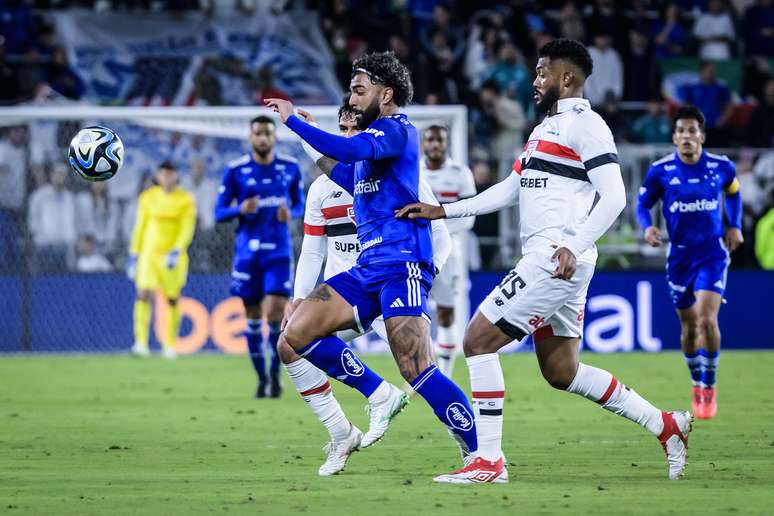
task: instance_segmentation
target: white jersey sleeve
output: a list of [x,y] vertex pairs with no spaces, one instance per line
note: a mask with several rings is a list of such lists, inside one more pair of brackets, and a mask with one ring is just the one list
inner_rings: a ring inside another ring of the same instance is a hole
[[607,231],[626,205],[626,194],[618,159],[617,151],[612,134],[607,125],[600,116],[589,111],[585,116],[578,117],[573,125],[568,142],[571,148],[577,152],[583,162],[590,182],[599,195],[599,199],[584,222],[578,227],[576,233],[568,238],[563,244],[577,257],[594,246],[595,242]]
[[[471,170],[466,166],[460,165],[458,176],[460,186],[459,191],[459,195],[460,199],[464,199],[474,197],[477,193],[475,185],[475,181]],[[476,218],[471,216],[457,219],[448,223],[450,233],[464,232],[473,228]]]
[[464,199],[456,202],[443,205],[447,218],[469,217],[479,215],[495,212],[508,205],[513,204],[518,196],[519,188],[519,176],[515,173],[511,173],[507,178],[475,196],[468,199]]
[[[433,220],[431,224],[433,252],[433,259],[434,265],[439,272],[442,269],[448,259],[452,249],[452,243],[450,234],[445,222],[442,220]],[[419,201],[436,206],[440,205],[429,184],[424,178],[420,176],[418,192]]]
[[294,299],[306,298],[316,286],[326,256],[327,240],[325,222],[321,207],[321,183],[322,176],[313,182],[308,191],[304,217],[304,235],[295,275],[294,294]]

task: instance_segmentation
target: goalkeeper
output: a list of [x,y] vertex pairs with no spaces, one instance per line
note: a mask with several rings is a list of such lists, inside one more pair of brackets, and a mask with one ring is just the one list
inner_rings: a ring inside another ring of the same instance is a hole
[[193,239],[196,217],[196,207],[194,197],[188,192],[178,186],[178,176],[175,167],[170,162],[164,162],[159,165],[154,177],[155,185],[142,192],[139,197],[137,215],[130,246],[130,254],[127,270],[128,277],[136,282],[137,296],[134,306],[134,344],[131,349],[131,353],[138,356],[148,356],[149,329],[151,317],[151,300],[155,291],[161,291],[169,304],[169,314],[166,334],[162,343],[162,355],[167,358],[176,358],[174,344],[178,334],[181,318],[177,301],[187,278],[188,266],[187,249]]

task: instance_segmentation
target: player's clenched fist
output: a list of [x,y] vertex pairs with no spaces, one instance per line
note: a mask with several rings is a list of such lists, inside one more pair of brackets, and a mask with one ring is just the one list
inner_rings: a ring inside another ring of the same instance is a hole
[[567,247],[561,247],[556,250],[551,259],[553,262],[557,262],[557,267],[554,272],[553,277],[560,279],[568,280],[572,278],[576,270],[576,257]]
[[252,214],[257,212],[258,208],[258,204],[259,196],[253,196],[242,201],[240,205],[240,214]]
[[284,124],[290,116],[293,115],[293,104],[290,102],[282,99],[274,98],[269,99],[265,99],[264,102],[266,106],[270,108],[275,112],[279,114],[281,119]]
[[447,217],[443,207],[420,202],[407,205],[402,208],[395,211],[396,218],[425,219],[434,220]]
[[286,222],[290,220],[290,212],[287,206],[285,205],[280,205],[277,210],[277,217],[278,221],[282,222]]
[[660,229],[654,226],[650,226],[645,230],[644,239],[649,245],[653,247],[660,247],[662,244],[662,237]]
[[724,240],[729,252],[734,252],[744,241],[742,233],[740,229],[735,227],[729,227],[726,231]]

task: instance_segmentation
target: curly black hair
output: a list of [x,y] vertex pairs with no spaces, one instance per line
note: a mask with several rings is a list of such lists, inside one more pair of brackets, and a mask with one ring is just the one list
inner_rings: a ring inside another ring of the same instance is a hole
[[542,46],[539,50],[538,57],[547,57],[552,60],[564,59],[576,65],[583,73],[587,77],[591,75],[593,71],[593,61],[586,47],[579,41],[562,38],[551,41]]
[[413,86],[408,68],[400,62],[393,52],[377,52],[360,57],[353,62],[352,71],[353,76],[358,73],[366,73],[373,82],[392,88],[393,92],[393,100],[397,106],[406,106],[413,99]]
[[681,119],[692,119],[697,121],[702,132],[705,132],[705,118],[702,112],[694,105],[687,104],[678,108],[672,122],[672,132],[675,132],[677,121]]
[[350,98],[350,94],[348,93],[343,96],[338,112],[338,119],[341,119],[343,115],[353,116],[357,114],[355,110],[349,103]]

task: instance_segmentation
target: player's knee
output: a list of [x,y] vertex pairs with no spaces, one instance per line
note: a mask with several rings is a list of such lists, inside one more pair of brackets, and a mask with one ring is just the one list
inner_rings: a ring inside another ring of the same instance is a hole
[[542,375],[549,385],[558,390],[567,390],[572,382],[576,373],[574,368],[551,365],[546,365],[541,368]]
[[713,314],[701,314],[698,319],[697,324],[700,331],[705,335],[714,335],[719,332],[717,320]]
[[438,307],[437,312],[437,321],[440,326],[445,327],[451,327],[454,323],[454,312],[453,308]]
[[697,339],[701,332],[701,327],[697,318],[688,320],[681,321],[681,330],[685,338],[691,341]]
[[245,305],[246,315],[248,319],[262,319],[262,312],[260,304],[255,305]]
[[277,347],[278,355],[280,359],[283,364],[288,364],[297,361],[300,357],[292,347],[282,338],[280,338],[277,343]]
[[498,349],[492,349],[491,344],[491,339],[487,338],[484,332],[480,331],[478,327],[472,324],[472,325],[468,327],[463,338],[463,352],[466,357],[476,356],[484,354],[496,352]]
[[152,298],[151,292],[147,290],[139,290],[137,294],[137,299],[144,302],[151,302]]
[[170,307],[172,307],[176,306],[178,302],[178,298],[167,298],[167,301]]

